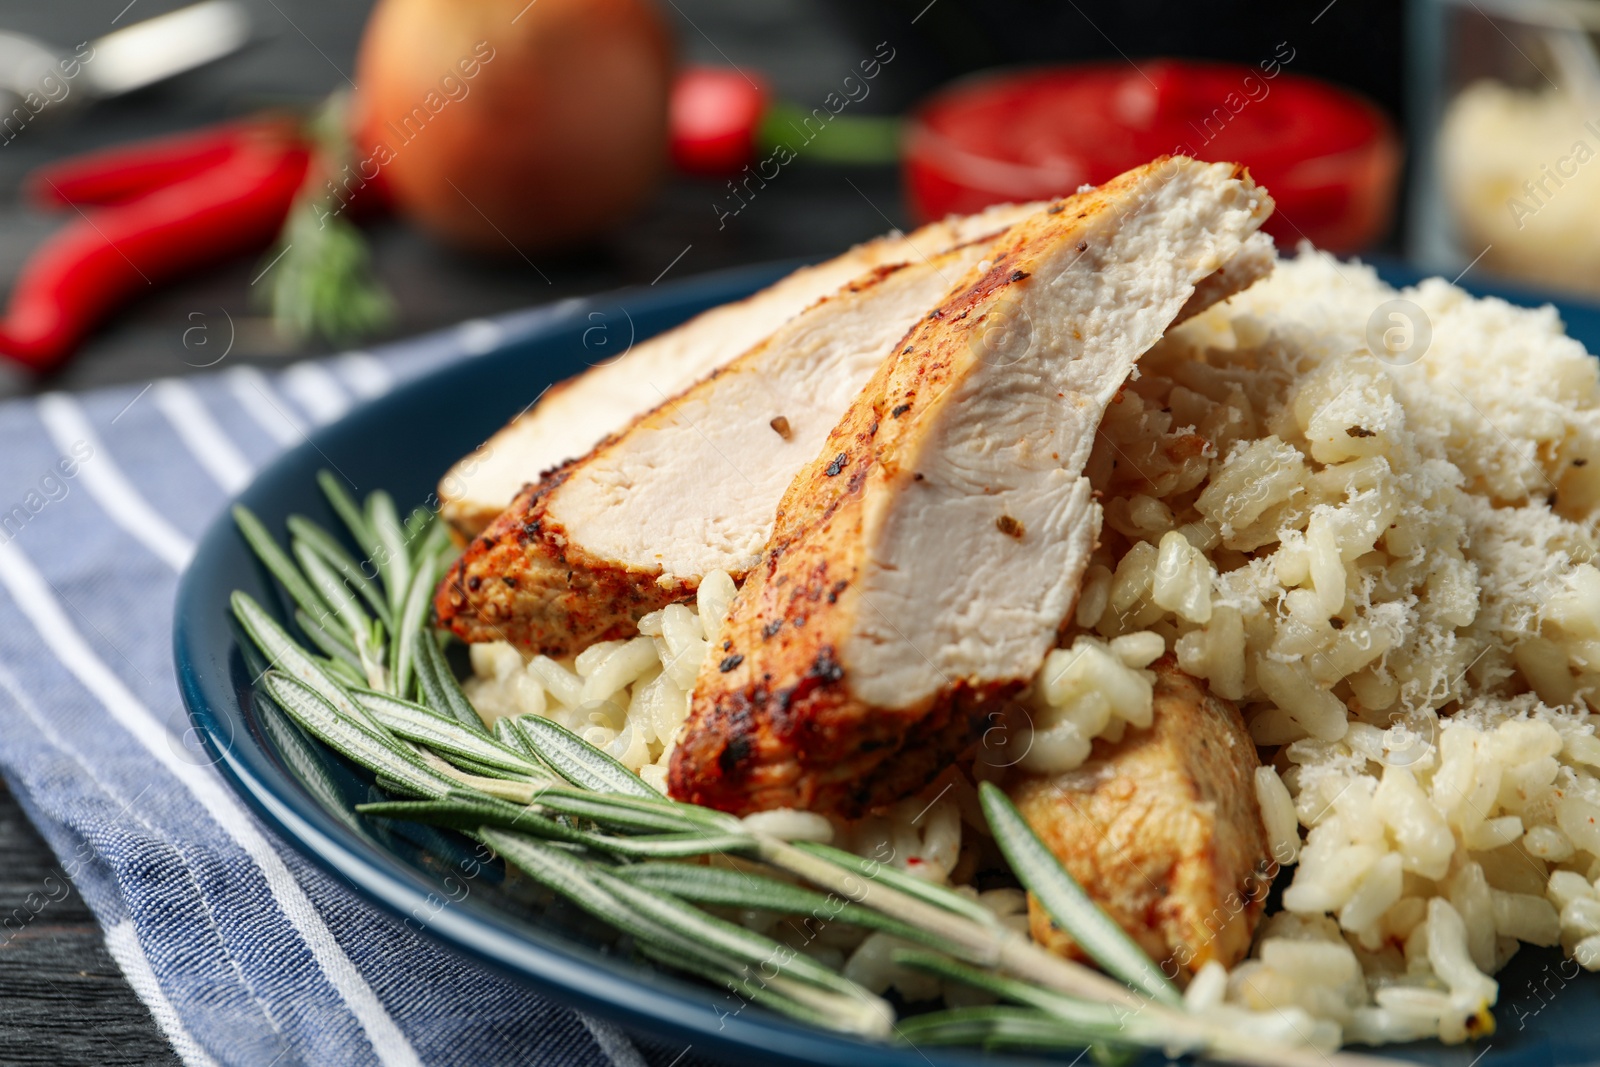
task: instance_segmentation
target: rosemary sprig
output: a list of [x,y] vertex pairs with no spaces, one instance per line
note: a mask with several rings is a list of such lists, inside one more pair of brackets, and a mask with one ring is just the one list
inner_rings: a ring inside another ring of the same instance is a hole
[[1037,986],[963,964],[945,955],[917,950],[899,950],[892,955],[895,962],[993,994],[999,998],[1036,1009],[1049,1015],[1065,1027],[1073,1028],[1093,1041],[1105,1040],[1128,1041],[1137,1036],[1148,1041],[1167,1038],[1152,1021],[1141,1016],[1131,1016],[1121,1009],[1105,1004],[1062,995]]
[[717,813],[723,818],[706,819],[700,815],[701,809],[660,798],[636,798],[618,794],[598,794],[578,789],[554,786],[540,790],[535,800],[538,805],[562,814],[625,830],[717,834],[753,839],[740,820]]
[[[236,510],[241,533],[295,604],[297,623],[323,656],[310,655],[248,594],[234,593],[233,610],[254,648],[247,651],[265,697],[308,733],[375,774],[378,785],[401,799],[357,806],[361,815],[433,824],[465,832],[489,844],[511,866],[632,937],[643,956],[720,984],[743,998],[816,1025],[883,1039],[891,1033],[918,1044],[975,1044],[990,1048],[1089,1048],[1100,1063],[1121,1062],[1135,1048],[1162,1048],[1268,1067],[1350,1067],[1391,1062],[1288,1045],[1234,1032],[1185,1010],[1176,990],[1144,952],[1081,890],[999,789],[985,782],[979,793],[990,829],[1017,876],[1066,932],[1112,977],[1053,955],[967,897],[883,863],[813,842],[790,842],[756,830],[732,815],[664,798],[616,760],[547,717],[527,715],[485,726],[458,683],[428,622],[428,595],[450,549],[441,522],[415,511],[402,522],[388,494],[374,493],[361,506],[325,471],[322,488],[368,562],[357,563],[338,540],[304,518],[291,519],[292,553],[284,553],[254,514]],[[889,1005],[808,956],[702,910],[700,905],[764,910],[856,925],[926,947],[896,953],[896,962],[989,992],[1011,1003],[932,1013],[896,1022]],[[710,855],[724,857],[722,867],[672,861]]]
[[398,627],[393,644],[392,692],[401,697],[408,697],[414,689],[415,673],[419,643],[433,643],[433,636],[425,631],[424,623],[430,610],[435,577],[434,560],[425,556],[411,561],[413,568],[398,617]]
[[898,869],[870,859],[815,842],[796,842],[793,847],[827,861],[846,870],[850,870],[915,899],[993,928],[998,928],[998,922],[993,914],[979,904],[944,887],[917,878]]
[[369,685],[382,686],[386,680],[378,627],[341,576],[321,555],[311,550],[302,542],[295,542],[294,553],[306,578],[332,611],[333,619],[343,626],[350,645],[356,654],[358,667]]
[[[505,746],[521,753],[530,759],[542,763],[513,724],[512,720],[508,718],[500,718],[495,721],[490,731],[495,740]],[[419,671],[422,657],[419,655]]]
[[[417,643],[416,666],[421,702],[432,709],[450,717],[462,725],[481,734],[487,733],[483,721],[471,704],[451,670],[437,641],[430,638]],[[517,745],[512,747],[521,747],[520,735],[516,735]],[[501,737],[502,744],[511,744],[506,738]],[[506,723],[506,730],[512,730],[511,723]]]
[[559,774],[574,784],[595,791],[654,798],[660,796],[652,788],[621,764],[552,720],[539,716],[526,715],[518,718],[515,725],[529,745]]
[[385,802],[362,805],[357,808],[364,814],[399,818],[457,829],[471,830],[478,826],[515,830],[586,846],[603,855],[651,859],[684,858],[752,850],[756,843],[746,835],[718,834],[697,830],[620,836],[573,829],[548,817],[537,808],[512,805],[488,805],[480,802],[450,798],[398,806]]
[[269,255],[279,256],[267,293],[274,325],[292,342],[303,343],[317,336],[339,345],[382,331],[393,321],[394,304],[373,272],[370,251],[360,230],[345,218],[318,211],[314,199],[301,197],[291,206],[276,247]]
[[394,318],[394,301],[373,270],[371,251],[362,232],[343,214],[343,197],[335,193],[334,181],[351,163],[352,151],[347,131],[347,94],[333,93],[306,126],[316,149],[305,178],[278,234],[278,241],[265,260],[272,276],[264,294],[277,329],[296,343],[319,337],[340,345],[387,328]]
[[838,1030],[842,1028],[827,1004],[815,1005],[804,994],[804,987],[794,990],[788,980],[781,976],[763,981],[752,980],[743,973],[730,973],[727,969],[709,965],[693,956],[661,948],[647,940],[638,944],[639,952],[646,958],[662,967],[696,976],[714,985],[724,986],[742,999],[823,1029]]
[[941,947],[944,939],[921,928],[830,894],[824,894],[741,867],[737,869],[662,862],[644,862],[617,867],[615,875],[643,888],[666,893],[695,903],[808,916],[821,923],[838,922],[883,932],[905,940]]
[[341,658],[331,658],[319,664],[335,681],[350,687],[357,687],[365,685],[367,680],[361,672],[359,666],[351,664],[348,660]]
[[318,472],[317,481],[330,505],[342,521],[369,563],[376,559],[379,545],[362,509],[358,506],[335,474],[325,469]]
[[294,615],[297,626],[325,656],[344,663],[355,669],[359,669],[360,661],[350,636],[341,630],[325,628],[316,620],[307,615],[303,610],[295,608]]
[[365,641],[370,633],[372,617],[365,611],[342,577],[322,556],[308,548],[304,542],[297,541],[292,546],[293,555],[302,573],[323,601],[331,610],[333,619],[343,625],[353,641]]
[[343,717],[362,724],[393,747],[398,747],[391,736],[371,715],[354,703],[344,685],[332,676],[326,667],[310,658],[300,647],[253,598],[241,591],[232,593],[231,604],[235,617],[270,665],[307,687]]
[[764,981],[769,1005],[784,1011],[791,1004],[809,1021],[832,1016],[833,1027],[870,1036],[887,1037],[895,1017],[892,1009],[879,998],[808,957],[770,939],[700,911],[670,895],[646,892],[582,859],[513,832],[484,827],[478,836],[531,878],[562,894],[591,914],[663,952],[657,957],[670,965],[749,983],[748,990],[769,967],[776,975]]
[[243,505],[235,505],[232,510],[234,520],[244,538],[257,557],[299,607],[311,618],[320,623],[329,615],[331,608],[317,593],[255,515]]
[[355,809],[362,815],[422,823],[460,831],[477,836],[484,827],[505,829],[571,845],[592,846],[595,836],[525,808],[510,804],[496,797],[454,790],[442,799],[405,801],[382,801],[359,805]]
[[290,515],[286,521],[296,547],[302,546],[319,556],[359,593],[371,608],[374,614],[388,626],[393,626],[393,617],[381,588],[360,566],[338,541],[319,526],[300,515]]
[[470,730],[434,711],[387,693],[366,689],[352,691],[353,700],[379,722],[397,736],[423,744],[443,756],[461,756],[479,765],[524,776],[544,777],[539,767],[516,750]]
[[907,1019],[899,1025],[897,1036],[902,1043],[912,1046],[935,1045],[978,1045],[990,1050],[1021,1048],[1044,1050],[1089,1048],[1095,1062],[1106,1066],[1127,1063],[1136,1047],[1160,1040],[1134,1041],[1114,1025],[1106,1027],[1077,1025],[1033,1009],[997,1005],[953,1009],[933,1012]]
[[399,619],[404,607],[404,602],[411,583],[411,557],[408,543],[392,497],[380,489],[369,495],[365,507],[365,527],[370,531],[373,541],[369,557],[381,576],[393,615]]
[[450,778],[434,770],[421,761],[409,758],[387,741],[352,718],[343,716],[315,690],[289,675],[269,670],[261,682],[267,692],[297,722],[325,743],[347,757],[384,775],[416,795],[440,797],[448,795],[457,786]]
[[870,873],[837,864],[805,847],[758,835],[758,857],[766,862],[855,901],[937,933],[949,942],[950,954],[981,967],[1000,967],[1013,975],[1071,995],[1118,1004],[1141,1011],[1149,1003],[1133,991],[1098,972],[1048,953],[1024,935],[1000,924],[989,914],[981,921],[928,902],[893,885],[884,876],[887,864]]

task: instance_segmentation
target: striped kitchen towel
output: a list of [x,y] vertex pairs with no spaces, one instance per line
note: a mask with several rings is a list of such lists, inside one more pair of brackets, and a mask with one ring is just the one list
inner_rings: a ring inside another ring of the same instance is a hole
[[190,736],[171,662],[172,607],[177,580],[202,532],[261,466],[354,403],[569,310],[558,305],[490,322],[480,321],[372,354],[349,354],[272,373],[241,367],[78,395],[57,394],[0,404],[0,770],[103,925],[109,950],[181,1058],[188,1064],[539,1064],[611,1067],[692,1062],[696,1053],[634,1040],[609,1023],[572,1011],[468,963],[380,914],[276,840],[227,787]]

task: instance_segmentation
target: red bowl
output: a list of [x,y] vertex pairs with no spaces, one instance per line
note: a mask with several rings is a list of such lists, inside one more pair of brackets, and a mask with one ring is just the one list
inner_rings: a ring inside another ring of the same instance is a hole
[[1368,247],[1387,231],[1396,197],[1401,157],[1398,139],[1387,117],[1363,99],[1324,82],[1284,72],[1293,52],[1255,67],[1167,60],[1143,63],[1140,69],[1125,63],[1042,68],[980,75],[962,80],[932,96],[909,119],[904,153],[907,196],[919,222],[974,211],[997,202],[1057,198],[1168,153],[1243,163],[1274,196],[1278,208],[1265,227],[1284,247],[1305,239],[1331,251],[1348,254]]

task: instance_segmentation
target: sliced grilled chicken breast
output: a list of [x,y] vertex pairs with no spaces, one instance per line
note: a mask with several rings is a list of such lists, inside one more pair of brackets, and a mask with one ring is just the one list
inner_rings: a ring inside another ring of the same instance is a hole
[[443,516],[467,539],[483,531],[525,485],[567,460],[585,453],[602,439],[769,336],[785,321],[857,277],[887,265],[922,262],[1005,227],[1041,208],[1044,204],[1004,204],[967,216],[953,216],[903,235],[893,234],[864,243],[831,260],[798,270],[751,297],[707,311],[679,327],[638,344],[625,354],[551,388],[534,404],[473,453],[459,460],[441,480],[438,492]]
[[1171,325],[1176,326],[1245,289],[1270,273],[1276,265],[1277,255],[1275,243],[1269,235],[1258,231],[1247,238],[1237,253],[1199,283]]
[[1035,674],[1075,599],[1100,518],[1082,471],[1106,405],[1208,275],[1238,254],[1271,210],[1271,200],[1240,168],[1177,157],[1156,161],[1038,214],[1010,229],[954,296],[911,330],[783,497],[769,549],[733,601],[721,657],[701,669],[684,735],[673,754],[669,784],[673,797],[736,812],[785,807],[851,815],[919,788],[972,741],[993,703],[1021,689]]
[[[902,328],[916,322],[990,247],[982,240],[922,263],[880,268],[782,326],[771,338],[594,448],[526,489],[490,529],[474,542],[441,586],[436,602],[440,619],[469,641],[506,640],[556,656],[576,652],[592,641],[630,635],[640,615],[693,593],[703,575],[717,569],[741,578],[756,562],[771,532],[779,499],[876,368],[896,346]],[[1195,313],[1263,275],[1275,261],[1271,240],[1257,233],[1236,257],[1201,284],[1184,309]]]
[[[1014,779],[1006,789],[1036,833],[1091,896],[1159,963],[1168,978],[1185,978],[1211,959],[1230,967],[1246,954],[1276,871],[1255,793],[1256,749],[1236,708],[1181,671],[1170,655],[1155,663],[1154,717],[1149,729],[1129,729],[1118,743],[1097,742],[1087,763],[1061,775]],[[1075,944],[1030,897],[1030,923],[1035,940],[1063,956],[1082,957]]]
[[435,604],[439,619],[469,641],[502,639],[558,657],[595,641],[632,633],[638,617],[694,592],[702,575],[720,568],[741,577],[757,561],[771,530],[778,502],[794,477],[817,453],[842,414],[906,332],[988,253],[990,241],[982,240],[922,262],[880,267],[785,323],[769,338],[529,489],[469,547],[440,588]]

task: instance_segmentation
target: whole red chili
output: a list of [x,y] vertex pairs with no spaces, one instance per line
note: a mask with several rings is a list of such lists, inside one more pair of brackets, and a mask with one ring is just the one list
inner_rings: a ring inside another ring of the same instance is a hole
[[24,266],[0,326],[0,352],[37,371],[47,371],[65,359],[91,330],[130,296],[201,265],[262,248],[274,239],[305,177],[310,152],[299,139],[253,136],[241,138],[218,163],[128,202],[90,210],[48,239]]
[[188,177],[228,160],[243,143],[274,137],[282,138],[293,129],[288,119],[254,118],[90,152],[38,168],[25,179],[24,190],[29,199],[43,208],[121,204]]

